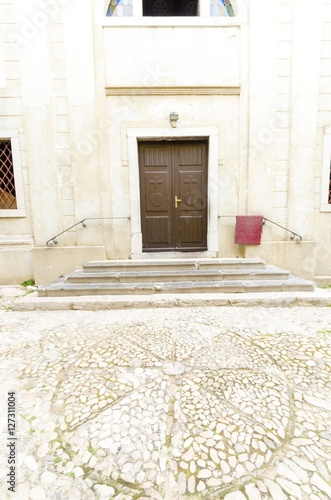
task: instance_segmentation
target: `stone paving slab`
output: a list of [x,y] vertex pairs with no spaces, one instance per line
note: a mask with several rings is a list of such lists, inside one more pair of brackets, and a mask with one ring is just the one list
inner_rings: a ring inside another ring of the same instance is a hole
[[[9,310],[3,299],[0,311],[1,356],[0,367],[2,441],[0,445],[0,498],[20,500],[95,500],[185,500],[221,499],[230,500],[331,500],[331,307],[201,307],[132,309],[101,311],[82,311],[78,310],[17,312]],[[8,468],[7,427],[7,392],[15,390],[17,397],[17,484],[15,493],[8,492],[5,475]]]

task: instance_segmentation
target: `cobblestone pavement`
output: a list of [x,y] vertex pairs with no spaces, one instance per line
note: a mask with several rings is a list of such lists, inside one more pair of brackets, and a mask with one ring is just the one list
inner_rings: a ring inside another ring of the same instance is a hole
[[[224,499],[229,500],[292,499],[331,500],[331,308],[317,307],[261,308],[220,307],[123,310],[110,311],[14,312],[9,310],[11,299],[7,297],[0,307],[1,360],[0,364],[1,404],[1,499],[128,500]],[[16,391],[17,410],[16,473],[17,484],[15,494],[7,490],[8,456],[7,391]]]

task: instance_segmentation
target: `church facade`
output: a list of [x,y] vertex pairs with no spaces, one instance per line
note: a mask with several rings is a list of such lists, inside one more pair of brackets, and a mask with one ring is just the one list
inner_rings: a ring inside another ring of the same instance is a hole
[[[81,266],[87,260],[182,256],[233,257],[260,258],[306,278],[331,276],[331,203],[330,184],[331,132],[331,0],[316,0],[313,5],[306,0],[200,0],[196,1],[148,0],[0,0],[0,283],[16,284],[33,277],[39,285]],[[264,222],[260,244],[239,244],[235,242],[237,216],[261,216]]]

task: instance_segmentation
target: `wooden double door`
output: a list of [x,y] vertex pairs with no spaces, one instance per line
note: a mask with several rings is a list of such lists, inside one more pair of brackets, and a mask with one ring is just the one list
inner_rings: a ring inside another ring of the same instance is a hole
[[173,250],[186,251],[207,250],[207,152],[208,148],[207,141],[193,141],[165,141],[139,142],[140,193],[141,197],[141,220],[143,240],[143,251],[169,251]]

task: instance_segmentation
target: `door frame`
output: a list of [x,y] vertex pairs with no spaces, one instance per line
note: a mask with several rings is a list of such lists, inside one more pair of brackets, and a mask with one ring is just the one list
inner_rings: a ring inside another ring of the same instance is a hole
[[208,141],[207,185],[208,189],[207,230],[207,252],[202,252],[207,256],[214,257],[218,255],[218,155],[219,131],[217,127],[189,127],[180,129],[168,127],[168,128],[127,128],[129,176],[130,212],[131,222],[131,258],[146,258],[147,253],[143,253],[142,248],[141,216],[140,205],[139,161],[138,154],[138,141],[149,140],[173,140],[177,139],[188,141],[191,139],[202,139]]

